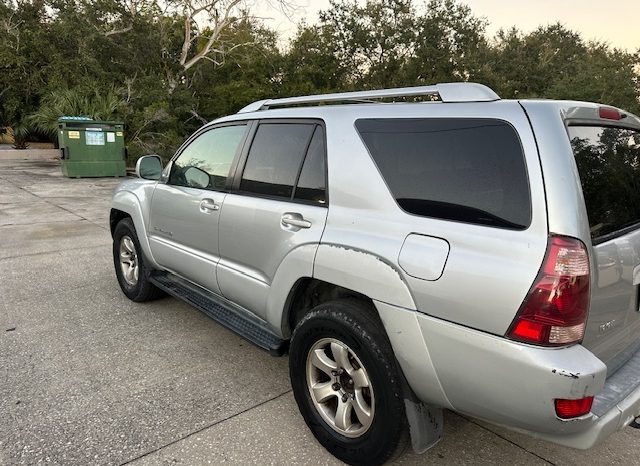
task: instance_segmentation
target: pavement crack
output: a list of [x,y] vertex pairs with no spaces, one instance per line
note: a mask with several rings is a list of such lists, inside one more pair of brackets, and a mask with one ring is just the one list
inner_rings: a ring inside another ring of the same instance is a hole
[[506,437],[502,435],[479,423],[473,419],[461,414],[457,413],[461,417],[473,424],[495,435],[503,440],[520,449],[534,456],[552,466],[556,466],[556,463],[553,462],[526,448],[513,441]]
[[146,452],[136,457],[119,464],[119,466],[123,466],[128,465],[136,461],[159,451],[167,447],[182,441],[204,431],[205,430],[241,415],[270,402],[278,399],[292,392],[293,390],[289,389],[268,399],[247,408],[224,418],[216,421],[196,430],[186,434],[181,437],[161,446]]

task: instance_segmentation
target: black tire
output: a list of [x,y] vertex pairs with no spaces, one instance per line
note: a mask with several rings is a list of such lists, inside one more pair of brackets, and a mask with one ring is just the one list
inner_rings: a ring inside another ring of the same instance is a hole
[[[389,340],[375,310],[359,300],[346,299],[323,303],[312,310],[297,324],[292,337],[290,351],[290,376],[294,395],[304,420],[316,438],[329,452],[346,463],[356,465],[378,465],[394,459],[402,453],[408,444],[409,434],[405,411],[401,378]],[[310,351],[317,344],[327,338],[337,340],[347,345],[361,362],[368,375],[375,398],[371,425],[359,437],[353,438],[342,435],[323,418],[311,397],[307,379],[307,359]]]
[[[131,300],[137,302],[143,302],[153,300],[159,298],[163,293],[149,281],[151,270],[144,256],[131,218],[124,218],[115,226],[113,237],[113,247],[112,247],[114,266],[118,282],[124,294]],[[135,247],[135,253],[138,269],[138,277],[135,284],[128,283],[123,272],[120,261],[120,248],[121,242],[124,237],[129,237],[132,241]]]

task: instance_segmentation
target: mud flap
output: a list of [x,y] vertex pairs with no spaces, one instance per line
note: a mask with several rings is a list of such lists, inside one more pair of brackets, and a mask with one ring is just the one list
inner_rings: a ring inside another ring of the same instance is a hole
[[427,405],[421,402],[414,401],[405,398],[405,410],[410,429],[411,440],[413,451],[418,454],[423,453],[437,444],[443,436],[443,409]]

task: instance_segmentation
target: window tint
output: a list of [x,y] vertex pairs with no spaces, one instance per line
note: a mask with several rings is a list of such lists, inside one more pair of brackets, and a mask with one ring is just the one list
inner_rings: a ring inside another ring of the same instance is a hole
[[592,238],[605,238],[634,225],[640,225],[640,133],[628,129],[595,127],[581,127],[571,126],[568,130],[580,177],[587,210]]
[[250,149],[240,186],[240,190],[266,195],[291,198],[293,187],[314,128],[315,124],[262,123],[258,128]]
[[528,183],[523,153],[518,136],[510,125],[502,121],[487,119],[382,119],[378,120],[357,120],[356,126],[378,167],[400,207],[411,214],[512,229],[524,229],[530,224],[531,211]]
[[322,127],[317,126],[307,152],[306,156],[295,191],[294,198],[296,199],[312,201],[322,204],[326,204],[326,182],[325,159],[324,134]]
[[216,128],[201,134],[188,145],[174,162],[169,179],[169,184],[208,189],[224,189],[232,162],[245,133],[246,125],[236,125]]

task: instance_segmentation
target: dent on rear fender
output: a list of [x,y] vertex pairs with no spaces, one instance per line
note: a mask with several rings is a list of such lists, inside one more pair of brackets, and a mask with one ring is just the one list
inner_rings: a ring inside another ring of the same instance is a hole
[[415,303],[407,285],[398,269],[387,261],[380,257],[359,249],[340,245],[323,243],[319,246],[314,265],[314,277],[361,293],[373,299],[408,309],[416,309]]

